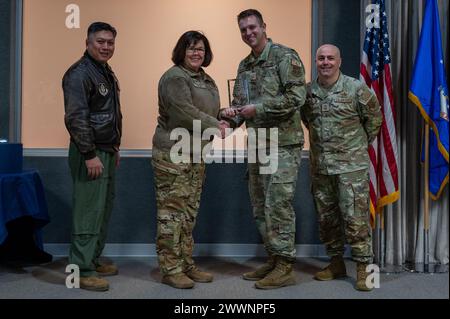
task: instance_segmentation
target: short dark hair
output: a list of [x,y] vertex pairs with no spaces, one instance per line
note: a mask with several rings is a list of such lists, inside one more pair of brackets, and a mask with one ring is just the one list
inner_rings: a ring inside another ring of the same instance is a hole
[[258,10],[254,9],[249,9],[242,11],[237,17],[238,24],[242,19],[252,16],[254,16],[258,19],[261,26],[265,23],[264,22],[262,15]]
[[186,49],[193,45],[194,45],[200,41],[203,41],[205,48],[205,55],[204,60],[202,66],[205,67],[209,66],[213,58],[213,54],[208,40],[205,35],[198,31],[187,31],[180,37],[175,46],[172,53],[172,60],[175,65],[181,65],[184,61],[186,53]]
[[87,31],[87,36],[89,37],[90,35],[100,31],[110,31],[113,35],[114,39],[115,38],[117,34],[117,30],[114,27],[107,23],[103,22],[93,22],[89,27]]

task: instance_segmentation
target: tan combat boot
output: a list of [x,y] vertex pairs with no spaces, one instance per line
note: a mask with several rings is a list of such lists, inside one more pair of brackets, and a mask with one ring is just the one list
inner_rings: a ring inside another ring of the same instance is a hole
[[366,269],[368,265],[367,263],[357,262],[357,279],[355,288],[360,291],[370,291],[374,288],[371,288],[367,287],[366,282],[366,280],[369,274],[370,273],[366,272]]
[[295,277],[293,271],[293,263],[285,258],[278,256],[277,255],[274,269],[270,273],[260,280],[255,283],[255,288],[262,289],[274,289],[296,284],[295,283]]
[[118,268],[114,265],[110,264],[110,265],[105,264],[97,267],[96,266],[96,271],[98,275],[103,276],[110,276],[117,275],[118,273]]
[[109,285],[108,281],[102,278],[92,276],[88,277],[80,277],[80,288],[82,289],[94,291],[106,291],[109,289]]
[[262,279],[272,271],[275,267],[275,257],[273,256],[269,256],[269,258],[267,262],[258,268],[254,271],[244,273],[242,277],[246,280],[255,281],[260,280]]
[[166,284],[175,288],[182,289],[188,289],[194,287],[194,281],[193,281],[183,273],[181,272],[182,273],[178,273],[171,275],[164,275],[162,279],[162,283]]
[[333,256],[331,259],[331,263],[326,267],[322,270],[316,273],[314,277],[317,280],[323,281],[327,281],[347,276],[346,271],[346,267],[342,256]]
[[196,282],[205,283],[212,282],[213,280],[213,276],[212,274],[207,272],[201,271],[196,267],[194,266],[193,268],[186,272],[185,273],[190,279]]

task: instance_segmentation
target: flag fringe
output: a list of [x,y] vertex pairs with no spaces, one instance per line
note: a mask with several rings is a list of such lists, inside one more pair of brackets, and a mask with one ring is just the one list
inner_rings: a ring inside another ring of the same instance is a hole
[[423,107],[421,103],[419,98],[410,91],[409,90],[408,96],[412,103],[414,103],[418,108],[420,112],[426,123],[430,125],[432,128],[436,136],[440,153],[441,153],[447,162],[449,162],[449,154],[441,142],[438,130],[435,123],[434,122],[429,116]]

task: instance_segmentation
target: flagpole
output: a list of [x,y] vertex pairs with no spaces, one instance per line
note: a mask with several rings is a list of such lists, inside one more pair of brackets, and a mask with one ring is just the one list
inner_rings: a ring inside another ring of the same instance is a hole
[[404,268],[393,265],[386,265],[386,253],[385,245],[386,241],[385,239],[386,235],[385,230],[385,220],[384,207],[382,207],[379,214],[378,213],[379,218],[377,221],[379,224],[378,239],[378,253],[377,255],[379,264],[380,272],[388,274],[393,273],[397,273],[403,271]]
[[384,226],[384,208],[382,208],[379,214],[380,216],[380,269],[384,269],[385,267],[385,251],[384,246],[385,240],[384,235],[385,237]]
[[383,220],[382,213],[383,215],[383,210],[380,211],[380,212],[376,214],[376,239],[377,237],[376,244],[376,262],[377,262],[380,269],[381,270],[383,270],[384,266],[383,245],[383,225],[382,227]]
[[376,244],[376,261],[378,264],[380,269],[382,268],[381,255],[381,239],[380,215],[378,214],[376,214],[376,239],[377,237]]
[[424,272],[429,272],[429,230],[430,226],[429,219],[429,146],[430,128],[428,123],[425,123],[425,153],[424,178],[425,182],[424,189]]
[[384,271],[384,266],[385,268],[384,261],[384,230],[383,223],[384,225],[383,209],[381,209],[381,210],[376,216],[376,232],[377,236],[376,245],[376,261],[381,271]]

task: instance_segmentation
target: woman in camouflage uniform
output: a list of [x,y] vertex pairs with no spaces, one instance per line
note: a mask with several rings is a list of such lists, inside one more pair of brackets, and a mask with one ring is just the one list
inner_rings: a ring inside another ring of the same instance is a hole
[[[202,187],[205,175],[205,165],[201,157],[201,151],[191,147],[197,142],[203,146],[209,142],[194,140],[199,134],[194,134],[195,128],[202,133],[209,128],[221,129],[222,135],[228,124],[217,119],[220,106],[219,94],[215,81],[201,68],[209,65],[213,57],[209,42],[204,35],[196,31],[188,31],[181,36],[173,50],[172,61],[176,64],[163,74],[160,80],[158,88],[159,111],[158,122],[153,139],[152,164],[154,172],[157,207],[157,230],[156,247],[160,269],[163,275],[162,282],[176,288],[193,288],[194,282],[212,282],[213,276],[209,273],[201,271],[194,265],[192,255],[194,242],[192,235],[200,202]],[[169,137],[174,129],[180,129],[189,133],[190,139],[182,153],[174,149],[180,145],[180,141]],[[171,160],[180,155],[184,157],[182,161]]]

